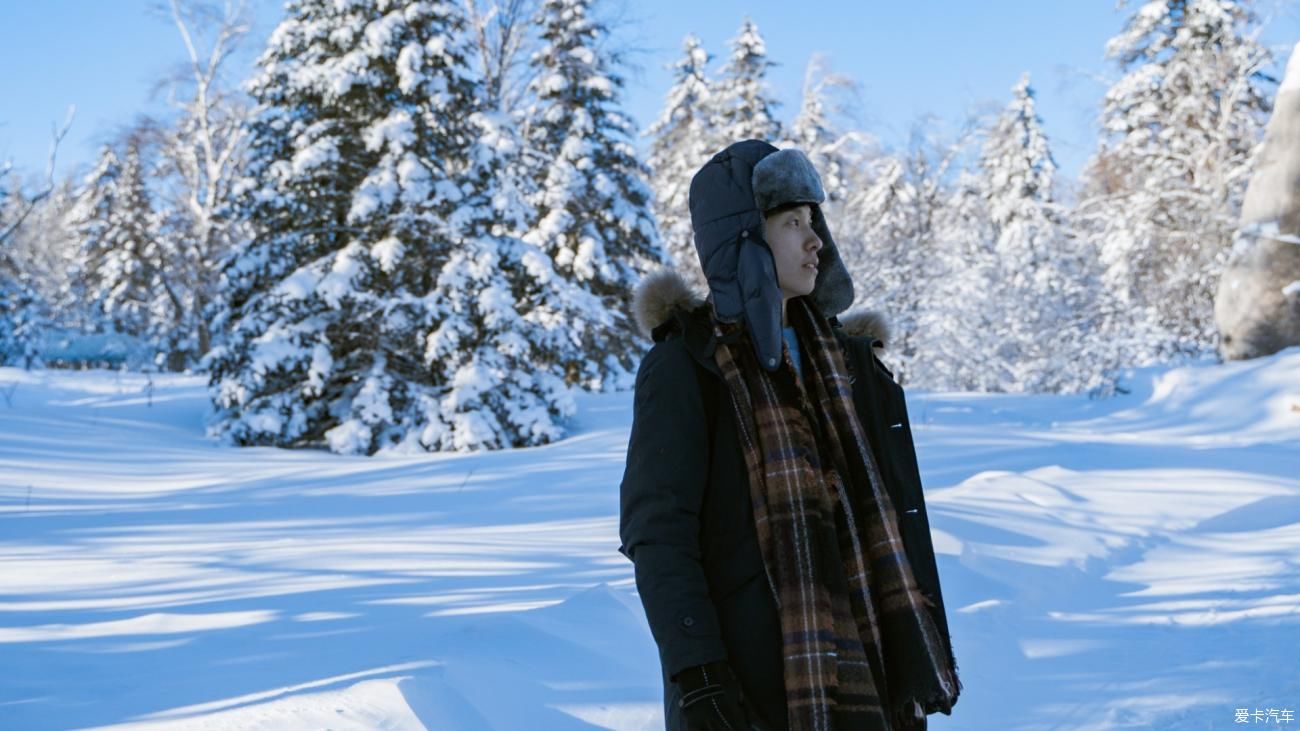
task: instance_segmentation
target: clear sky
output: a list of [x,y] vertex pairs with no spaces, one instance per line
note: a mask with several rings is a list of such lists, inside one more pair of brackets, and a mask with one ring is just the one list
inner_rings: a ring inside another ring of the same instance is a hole
[[[1053,150],[1065,174],[1075,175],[1095,144],[1095,119],[1102,92],[1118,72],[1103,59],[1104,43],[1120,29],[1129,10],[1117,10],[1109,0],[921,0],[905,3],[876,0],[832,0],[796,3],[767,0],[659,0],[644,3],[614,0],[597,6],[602,15],[618,18],[616,43],[631,50],[636,69],[628,74],[627,109],[643,130],[657,117],[671,77],[665,66],[678,58],[682,37],[693,31],[721,67],[731,38],[746,15],[754,19],[766,40],[770,57],[781,65],[771,74],[772,89],[784,104],[778,115],[788,121],[797,110],[804,67],[813,53],[827,53],[833,70],[851,76],[862,85],[862,124],[888,146],[902,146],[914,122],[931,114],[951,129],[978,108],[1004,104],[1020,74],[1029,71]],[[158,81],[185,59],[181,42],[169,19],[152,8],[156,0],[0,0],[0,156],[31,175],[44,170],[52,126],[62,121],[69,105],[77,105],[76,121],[59,152],[59,172],[90,164],[98,144],[139,112],[165,109],[165,94],[155,91]],[[1300,1],[1263,0],[1259,8],[1268,19],[1263,36],[1284,66],[1294,44],[1300,40]],[[254,0],[257,23],[233,74],[243,77],[281,14],[278,0]]]

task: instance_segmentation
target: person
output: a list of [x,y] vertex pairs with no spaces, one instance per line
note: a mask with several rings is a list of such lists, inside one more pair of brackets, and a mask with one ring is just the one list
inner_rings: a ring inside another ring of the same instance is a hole
[[817,173],[803,152],[749,139],[730,146],[710,159],[691,181],[689,202],[696,247],[710,290],[704,302],[670,271],[646,277],[633,298],[637,320],[654,341],[636,376],[633,422],[620,494],[620,549],[634,564],[636,583],[661,660],[667,729],[924,729],[927,713],[950,713],[960,691],[903,393],[876,353],[886,337],[883,320],[874,314],[836,319],[854,301],[853,287],[820,208],[825,196]]

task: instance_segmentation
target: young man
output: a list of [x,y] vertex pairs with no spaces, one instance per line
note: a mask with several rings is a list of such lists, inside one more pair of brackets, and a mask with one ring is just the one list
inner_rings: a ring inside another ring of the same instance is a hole
[[621,493],[621,550],[634,561],[638,590],[661,655],[668,729],[924,729],[926,713],[950,712],[960,692],[902,391],[873,353],[878,337],[859,331],[880,321],[867,317],[845,334],[834,319],[853,301],[853,288],[820,209],[824,196],[818,175],[802,153],[751,140],[732,145],[709,161],[691,182],[690,205],[696,245],[710,288],[708,302],[699,302],[676,275],[651,276],[637,292],[638,319],[656,342],[638,371],[632,432]]

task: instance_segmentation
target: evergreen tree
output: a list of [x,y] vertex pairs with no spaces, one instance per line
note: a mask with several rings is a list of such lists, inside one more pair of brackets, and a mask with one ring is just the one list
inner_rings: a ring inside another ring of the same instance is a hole
[[91,331],[113,328],[104,316],[103,289],[103,272],[108,268],[107,261],[113,249],[111,223],[118,207],[117,192],[122,174],[122,167],[116,151],[108,144],[101,148],[94,167],[84,178],[67,222],[79,243],[76,258],[69,266],[69,277],[71,288],[83,294],[95,314],[86,324]]
[[[1051,218],[1051,213],[1046,207],[1054,202],[1053,187],[1057,167],[1036,111],[1035,96],[1029,82],[1029,77],[1026,73],[1012,89],[1013,98],[987,135],[980,158],[980,166],[986,179],[985,190],[993,223],[1003,229],[1017,220]],[[1021,242],[1026,250],[1015,252],[1021,260],[1030,261],[1036,257],[1033,240]]]
[[7,258],[0,257],[0,366],[31,368],[40,365],[40,336],[46,322],[43,311],[43,303],[27,278],[15,270]]
[[757,139],[775,143],[785,136],[774,112],[779,105],[771,95],[766,79],[767,70],[776,65],[768,59],[765,44],[756,24],[747,17],[743,22],[736,37],[731,40],[731,55],[714,87],[712,110],[713,124],[724,144],[749,139]]
[[70,214],[73,228],[81,243],[77,268],[81,277],[79,288],[102,315],[106,326],[117,332],[136,337],[148,337],[160,309],[166,310],[166,289],[159,286],[161,243],[159,239],[159,221],[146,181],[148,174],[138,140],[128,140],[121,156],[109,146],[102,149],[94,170],[86,177],[76,204]]
[[474,94],[452,9],[427,3],[402,4],[377,0],[344,4],[323,0],[300,0],[287,5],[285,19],[272,36],[250,88],[256,104],[250,127],[248,174],[236,191],[239,214],[254,226],[253,238],[233,251],[224,268],[224,311],[216,326],[229,328],[228,342],[209,355],[220,432],[240,444],[300,445],[326,443],[340,452],[371,452],[399,441],[412,426],[406,420],[418,403],[410,385],[435,386],[418,344],[433,318],[425,299],[449,247],[450,214],[463,194],[453,181],[470,130],[461,110],[452,105]]
[[210,354],[217,431],[242,444],[326,444],[336,452],[370,453],[380,449],[468,449],[540,444],[558,436],[558,420],[572,409],[558,372],[573,368],[573,338],[560,305],[588,304],[556,275],[548,257],[510,235],[528,215],[503,170],[518,148],[505,125],[479,109],[478,81],[467,63],[463,18],[453,5],[429,2],[297,0],[272,38],[251,88],[257,105],[250,129],[250,172],[241,189],[238,206],[254,227],[254,236],[226,259],[222,320],[229,321],[229,340]]
[[1115,331],[1163,331],[1157,342],[1133,342],[1129,355],[1134,364],[1175,352],[1204,352],[1214,348],[1217,335],[1212,316],[1212,295],[1232,237],[1249,171],[1251,151],[1259,140],[1270,105],[1267,87],[1274,81],[1261,72],[1271,57],[1256,39],[1257,20],[1246,0],[1147,0],[1130,16],[1123,31],[1108,43],[1107,54],[1125,73],[1106,93],[1102,114],[1103,144],[1089,166],[1089,191],[1079,208],[1089,236],[1097,242],[1106,267],[1106,280],[1128,317]]
[[619,108],[622,79],[614,70],[619,60],[603,49],[607,28],[590,16],[591,0],[545,0],[538,20],[544,45],[532,59],[538,73],[530,86],[538,101],[530,112],[529,144],[545,163],[536,169],[538,222],[526,239],[551,257],[559,275],[579,284],[600,298],[615,316],[612,320],[579,319],[570,323],[591,361],[567,377],[588,387],[599,388],[628,383],[641,346],[628,314],[633,286],[645,272],[665,260],[654,223],[651,195],[644,166],[637,160],[631,141],[634,131],[632,122]]
[[991,327],[984,334],[997,343],[994,352],[1005,376],[996,390],[1035,391],[1080,390],[1097,384],[1097,360],[1090,355],[1087,336],[1096,326],[1092,313],[1098,284],[1090,258],[1079,239],[1068,236],[1063,209],[1056,202],[1053,190],[1056,166],[1035,108],[1034,95],[1026,74],[1014,88],[1012,101],[988,133],[980,156],[981,186],[992,228],[996,273],[993,285],[984,289]]
[[649,160],[655,196],[655,212],[665,249],[675,262],[677,268],[698,284],[704,284],[704,279],[695,248],[688,203],[690,180],[710,157],[725,146],[725,142],[717,137],[708,114],[712,94],[705,76],[709,57],[694,35],[688,35],[683,42],[683,56],[673,66],[674,82],[667,95],[663,114],[645,133],[652,138]]
[[573,414],[574,406],[565,382],[589,364],[577,323],[610,331],[617,325],[613,316],[594,293],[561,275],[547,253],[511,233],[533,214],[512,181],[511,169],[522,146],[504,115],[479,112],[471,118],[480,132],[464,187],[476,191],[462,202],[458,211],[462,229],[456,247],[442,265],[430,297],[438,321],[426,339],[426,358],[437,365],[450,388],[436,405],[427,399],[419,443],[426,448],[459,450],[542,444],[561,435],[559,418]]

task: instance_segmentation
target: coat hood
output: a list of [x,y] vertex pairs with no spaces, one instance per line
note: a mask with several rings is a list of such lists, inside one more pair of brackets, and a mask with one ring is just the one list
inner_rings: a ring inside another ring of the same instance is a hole
[[714,316],[722,322],[742,322],[749,332],[760,362],[771,371],[778,367],[781,355],[781,291],[778,284],[774,258],[764,238],[764,211],[786,203],[809,203],[812,210],[812,227],[824,244],[819,252],[819,271],[811,298],[825,317],[833,317],[844,311],[853,301],[853,287],[819,205],[826,199],[819,176],[804,154],[794,149],[781,150],[760,140],[748,140],[731,145],[711,158],[690,182],[689,203],[696,248],[711,293]]

